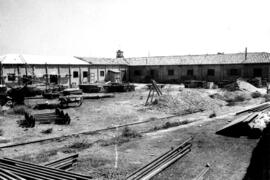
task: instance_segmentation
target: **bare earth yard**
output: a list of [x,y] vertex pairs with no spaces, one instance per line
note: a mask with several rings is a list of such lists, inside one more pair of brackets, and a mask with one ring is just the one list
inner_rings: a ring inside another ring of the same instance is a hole
[[[37,163],[41,163],[66,156],[71,153],[79,153],[79,161],[72,171],[90,175],[97,179],[125,179],[125,176],[170,149],[170,147],[175,146],[179,144],[189,137],[193,137],[191,152],[161,173],[153,179],[193,179],[203,169],[206,163],[210,164],[211,168],[205,179],[243,179],[249,164],[252,152],[259,139],[249,139],[245,137],[235,138],[216,135],[215,132],[233,119],[233,114],[238,111],[243,109],[248,106],[258,104],[264,100],[263,98],[248,98],[245,101],[236,103],[232,106],[226,106],[226,102],[217,98],[210,98],[209,95],[220,93],[220,90],[208,90],[204,89],[196,90],[184,90],[193,97],[200,95],[204,99],[199,105],[195,101],[191,104],[187,104],[186,101],[182,102],[171,99],[173,95],[179,93],[179,89],[171,89],[164,89],[165,96],[157,100],[156,105],[144,106],[145,101],[148,93],[147,89],[139,89],[134,92],[122,93],[116,93],[114,98],[96,99],[85,100],[81,107],[65,109],[64,111],[70,114],[72,120],[70,125],[64,126],[51,124],[47,125],[37,123],[36,127],[27,129],[19,127],[16,121],[24,118],[22,115],[16,115],[8,113],[2,114],[0,117],[1,128],[3,132],[2,138],[9,140],[10,142],[0,144],[1,145],[23,142],[44,138],[55,137],[86,131],[90,131],[118,125],[149,120],[154,120],[147,123],[140,124],[128,127],[132,130],[136,131],[139,135],[133,138],[119,138],[123,128],[84,135],[78,135],[58,140],[0,149],[0,153],[1,157],[9,157]],[[52,127],[53,131],[49,134],[42,134],[41,131]],[[25,103],[30,106],[41,100],[30,100]],[[51,111],[49,110],[35,110],[29,109],[35,113]],[[165,129],[166,125],[178,124],[177,126]],[[181,107],[192,108],[192,113]],[[215,115],[211,118],[208,116],[214,113]],[[178,94],[183,99],[184,95]]]

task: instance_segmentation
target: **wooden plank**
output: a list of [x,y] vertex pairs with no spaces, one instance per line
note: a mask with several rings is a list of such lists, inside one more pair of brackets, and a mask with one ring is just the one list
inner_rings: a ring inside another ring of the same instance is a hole
[[254,113],[250,114],[249,112],[249,114],[241,116],[238,118],[237,118],[228,124],[226,125],[216,132],[217,134],[221,134],[227,130],[236,126],[240,124],[241,123],[247,123],[249,122],[256,117],[257,117],[258,113]]

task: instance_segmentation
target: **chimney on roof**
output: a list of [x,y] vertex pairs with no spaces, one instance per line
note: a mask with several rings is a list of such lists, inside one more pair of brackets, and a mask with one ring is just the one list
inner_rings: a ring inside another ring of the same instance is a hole
[[117,53],[116,56],[116,58],[124,58],[123,53],[123,51],[119,50],[115,53]]
[[245,49],[245,60],[247,60],[247,46]]

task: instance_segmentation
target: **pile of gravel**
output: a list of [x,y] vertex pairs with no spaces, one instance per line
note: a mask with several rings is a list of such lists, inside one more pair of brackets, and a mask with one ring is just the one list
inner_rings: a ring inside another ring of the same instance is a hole
[[223,101],[218,99],[214,99],[210,98],[208,94],[205,93],[205,94],[197,90],[189,89],[185,89],[181,91],[176,93],[169,94],[165,94],[159,97],[153,102],[152,107],[152,108],[168,113],[180,115],[193,113],[208,110],[214,110],[226,104],[227,103]]

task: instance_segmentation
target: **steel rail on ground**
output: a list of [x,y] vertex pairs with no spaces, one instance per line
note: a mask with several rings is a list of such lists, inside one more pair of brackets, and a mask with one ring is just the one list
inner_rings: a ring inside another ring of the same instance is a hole
[[178,146],[177,147],[166,152],[149,163],[135,171],[126,177],[127,180],[138,180],[145,179],[145,180],[152,177],[170,165],[177,160],[182,157],[189,152],[190,152],[191,148],[191,141],[193,138],[191,137],[186,140]]

